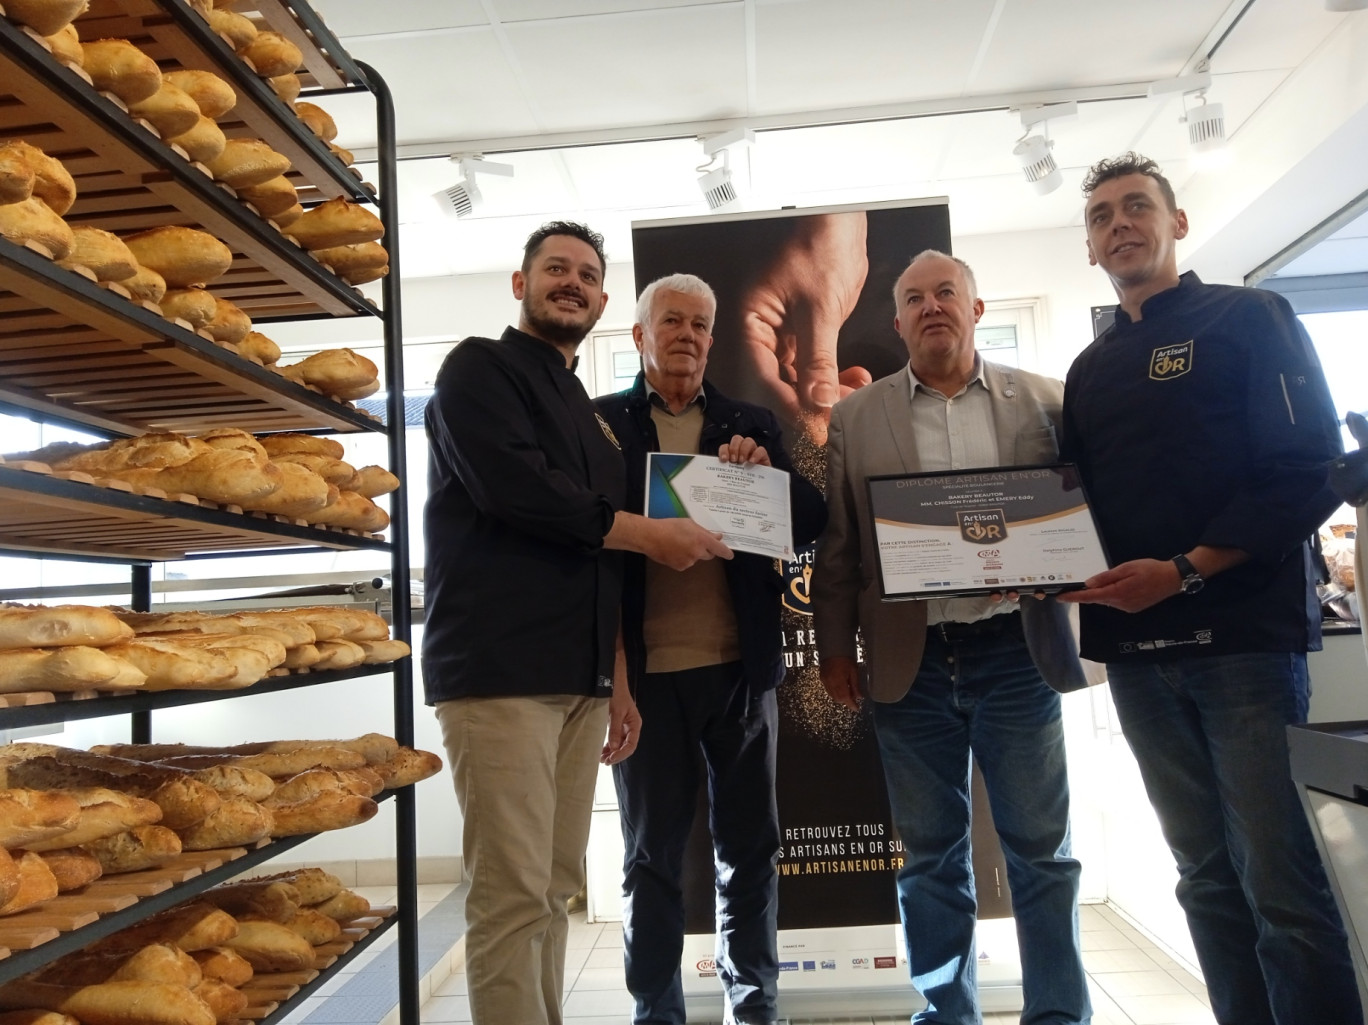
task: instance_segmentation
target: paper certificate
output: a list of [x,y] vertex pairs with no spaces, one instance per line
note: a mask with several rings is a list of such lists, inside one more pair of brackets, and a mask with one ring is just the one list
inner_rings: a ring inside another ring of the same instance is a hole
[[1003,468],[868,478],[868,485],[884,600],[979,594],[1009,590],[1054,592],[1082,587],[1085,580],[1107,568],[1107,560],[1084,494],[1072,465]]
[[787,560],[794,557],[792,536],[788,473],[771,467],[721,462],[716,456],[662,453],[647,453],[646,516],[653,518],[690,518],[707,529],[721,533],[723,542],[732,549]]

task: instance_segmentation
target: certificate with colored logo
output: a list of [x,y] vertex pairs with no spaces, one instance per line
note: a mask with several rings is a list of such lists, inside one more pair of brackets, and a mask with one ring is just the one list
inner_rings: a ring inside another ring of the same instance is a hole
[[788,473],[771,467],[721,462],[716,456],[648,452],[645,515],[652,518],[690,518],[707,529],[721,533],[723,542],[734,550],[787,560],[794,557],[792,536]]
[[869,477],[867,483],[884,600],[908,600],[1016,591],[1050,593],[1084,587],[1084,580],[1108,568],[1108,562],[1075,467],[1063,464]]

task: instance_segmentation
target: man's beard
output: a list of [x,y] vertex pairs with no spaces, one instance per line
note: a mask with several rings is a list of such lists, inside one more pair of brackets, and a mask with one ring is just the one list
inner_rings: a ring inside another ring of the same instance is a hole
[[596,317],[568,323],[545,314],[545,309],[551,305],[548,298],[544,303],[535,305],[525,298],[522,305],[522,319],[533,329],[536,336],[554,345],[578,345],[587,335],[597,321]]

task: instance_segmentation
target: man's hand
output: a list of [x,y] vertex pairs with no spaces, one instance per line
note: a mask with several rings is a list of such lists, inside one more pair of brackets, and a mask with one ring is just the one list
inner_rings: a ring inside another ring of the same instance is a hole
[[1102,604],[1129,613],[1142,611],[1181,591],[1181,579],[1176,566],[1171,560],[1140,559],[1124,563],[1096,575],[1085,581],[1085,589],[1061,592],[1057,597],[1061,602]]
[[610,719],[606,742],[601,753],[601,764],[612,765],[622,761],[631,755],[637,747],[642,721],[625,679],[616,680],[613,693],[609,700]]
[[855,711],[859,710],[862,698],[860,691],[858,672],[855,660],[849,657],[839,656],[830,656],[820,659],[820,674],[823,685],[831,699]]
[[859,366],[838,371],[837,339],[840,328],[855,307],[869,269],[866,242],[867,225],[865,212],[846,212],[802,217],[794,235],[742,298],[741,314],[744,359],[771,397],[770,405],[790,423],[802,425],[817,446],[825,443],[831,405],[849,393],[871,382],[873,376]]
[[766,449],[762,446],[758,445],[754,439],[744,437],[738,434],[733,436],[728,442],[719,448],[719,459],[724,462],[753,465],[768,466],[772,465]]
[[715,558],[732,559],[733,554],[730,548],[721,541],[721,534],[708,531],[690,518],[648,520],[647,538],[643,554],[655,561],[677,571],[687,570],[697,562]]

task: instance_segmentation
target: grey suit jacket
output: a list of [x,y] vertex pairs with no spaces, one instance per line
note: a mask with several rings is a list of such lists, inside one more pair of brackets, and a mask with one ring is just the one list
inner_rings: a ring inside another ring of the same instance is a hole
[[[922,660],[927,618],[924,602],[882,602],[865,481],[872,475],[918,472],[920,468],[912,426],[909,378],[905,369],[853,393],[832,408],[827,451],[828,526],[818,542],[813,578],[812,603],[819,657],[856,656],[856,628],[861,630],[869,696],[880,702],[896,702],[907,692]],[[1063,386],[1060,381],[984,361],[984,378],[991,396],[1000,461],[1004,465],[1026,465],[1056,462],[1058,457],[1057,428],[1060,421]],[[1022,598],[1023,627],[1032,659],[1048,684],[1062,693],[1087,686],[1067,608],[1052,599]]]

